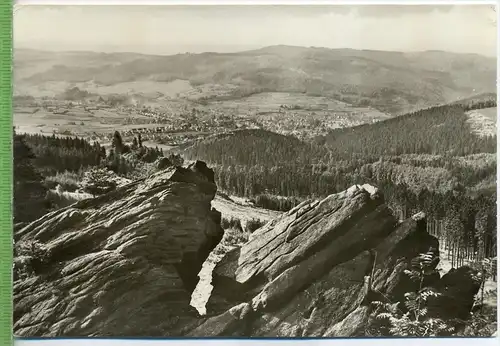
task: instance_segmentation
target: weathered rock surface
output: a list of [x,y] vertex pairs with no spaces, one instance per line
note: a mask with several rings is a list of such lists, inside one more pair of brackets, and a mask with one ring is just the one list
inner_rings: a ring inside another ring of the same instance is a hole
[[[406,292],[415,292],[423,284],[442,294],[428,305],[430,315],[445,318],[464,317],[472,305],[473,298],[479,287],[473,271],[465,267],[451,272],[441,278],[435,269],[439,261],[438,239],[426,233],[426,216],[422,213],[399,223],[377,189],[369,185],[357,186],[319,201],[307,201],[269,222],[251,235],[248,243],[226,254],[214,269],[212,284],[214,288],[207,306],[208,316],[201,317],[189,306],[190,296],[198,281],[198,272],[209,253],[221,239],[220,214],[209,207],[216,191],[213,172],[200,162],[187,168],[171,168],[98,198],[84,201],[50,214],[17,231],[16,237],[20,244],[37,241],[36,253],[41,260],[28,262],[35,273],[14,282],[15,334],[23,336],[181,336],[286,337],[343,337],[368,335],[366,329],[376,312],[373,301],[394,303],[403,301]],[[425,264],[425,279],[416,281],[407,271],[421,270]]]
[[[264,226],[252,234],[250,241],[241,248],[228,253],[215,268],[213,275],[214,290],[207,306],[209,317],[205,322],[190,332],[189,336],[250,336],[283,337],[325,336],[332,337],[362,336],[373,312],[372,301],[393,302],[402,301],[406,292],[416,291],[420,284],[405,274],[405,270],[417,269],[425,260],[428,272],[425,277],[425,285],[444,285],[448,293],[450,286],[456,286],[457,282],[446,278],[440,279],[435,269],[439,261],[439,245],[437,239],[427,233],[425,215],[421,213],[399,224],[376,188],[369,186],[354,186],[344,192],[329,196],[321,201],[305,202]],[[467,303],[471,302],[477,290],[475,286],[470,285],[460,291]]]
[[24,253],[15,261],[19,266],[28,263],[30,275],[20,275],[14,283],[14,335],[22,336],[179,336],[196,327],[201,321],[195,309],[189,306],[190,296],[198,281],[198,274],[203,262],[222,237],[223,232],[220,226],[220,214],[209,206],[216,193],[213,172],[201,161],[186,168],[170,168],[145,179],[127,185],[100,197],[79,202],[71,206],[51,213],[16,231],[15,237],[18,247],[24,247]]

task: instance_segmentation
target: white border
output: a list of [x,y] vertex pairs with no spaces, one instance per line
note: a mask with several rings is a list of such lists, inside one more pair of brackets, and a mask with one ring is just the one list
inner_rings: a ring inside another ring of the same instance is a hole
[[316,0],[219,0],[217,1],[209,0],[118,0],[14,0],[14,3],[20,5],[379,5],[383,4],[392,5],[465,5],[498,5],[498,1],[492,0],[442,0],[438,1],[434,0],[396,0],[392,1],[388,0]]
[[[94,346],[136,346],[149,345],[161,346],[165,345],[172,346],[180,346],[189,345],[196,346],[237,345],[242,344],[249,345],[260,345],[267,342],[282,346],[315,346],[338,345],[362,345],[379,346],[394,345],[400,346],[401,342],[408,346],[418,346],[422,344],[441,346],[479,345],[499,345],[500,341],[498,336],[494,338],[430,338],[424,339],[406,338],[388,338],[366,339],[357,338],[347,339],[306,339],[302,340],[278,339],[265,340],[261,339],[176,339],[87,339],[38,339],[14,340],[14,346],[86,346],[90,344]],[[209,0],[93,0],[14,0],[14,7],[26,5],[165,5],[169,6],[178,5],[323,5],[461,5],[491,5],[497,7],[497,24],[500,17],[498,9],[499,0],[442,0],[438,1],[418,0],[401,0],[387,1],[373,0],[340,0],[336,1],[328,0],[222,0],[215,1]],[[500,63],[498,59],[500,55],[499,39],[497,33],[497,93],[500,79]],[[500,206],[497,201],[497,226],[500,219]],[[500,173],[497,159],[497,182],[500,180]],[[497,140],[497,153],[500,152],[500,141]],[[500,187],[497,183],[497,196],[500,196]],[[497,311],[497,321],[500,321],[500,311]],[[500,125],[497,120],[497,134],[499,133]],[[500,242],[497,236],[497,249],[499,248]],[[500,273],[500,267],[497,267],[498,277]],[[496,290],[500,293],[498,286]]]

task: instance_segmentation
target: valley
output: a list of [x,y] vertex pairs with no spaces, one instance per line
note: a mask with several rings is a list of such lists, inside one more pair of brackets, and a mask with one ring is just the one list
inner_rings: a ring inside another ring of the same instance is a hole
[[[496,276],[492,269],[497,257],[496,194],[496,105],[491,58],[442,52],[403,53],[275,46],[253,51],[226,54],[212,53],[159,56],[125,53],[64,52],[56,57],[50,52],[18,51],[14,104],[14,153],[16,185],[15,198],[16,275],[17,333],[21,335],[61,335],[68,333],[91,335],[228,336],[393,336],[397,334],[372,323],[381,312],[380,292],[392,302],[402,302],[404,293],[422,294],[406,271],[424,279],[437,298],[429,310],[430,318],[437,318],[450,328],[432,333],[492,335]],[[86,304],[68,297],[61,298],[61,312],[29,280],[50,285],[57,296],[68,286],[75,292],[90,290],[102,309],[90,312]],[[131,287],[120,296],[124,304],[140,312],[134,325],[124,323],[127,313],[119,314],[126,331],[118,331],[112,315],[115,308],[110,299],[130,283]],[[33,306],[48,306],[46,318],[61,319],[55,326],[47,326],[42,317],[23,310],[26,298]],[[463,299],[457,311],[447,314],[449,300]],[[77,317],[87,321],[78,326],[70,322]],[[457,288],[451,297],[443,287]],[[454,318],[468,319],[472,320],[456,324]]]
[[[22,49],[15,50],[14,123],[22,133],[71,134],[94,140],[106,141],[116,128],[127,135],[141,132],[154,142],[173,146],[191,143],[193,139],[234,130],[258,128],[304,139],[309,139],[326,134],[331,130],[380,121],[414,110],[450,102],[495,90],[495,80],[492,73],[496,67],[494,59],[441,52],[427,52],[412,54],[372,51],[313,48],[286,46],[271,46],[259,50],[234,53],[181,54],[169,56],[157,56],[131,53],[53,52]],[[481,73],[470,73],[476,70],[481,65]]]
[[310,96],[300,93],[263,92],[239,98],[199,102],[183,98],[171,98],[163,97],[143,103],[131,104],[133,96],[122,96],[124,105],[112,105],[112,97],[100,96],[96,99],[72,101],[53,99],[39,99],[19,100],[14,110],[14,124],[20,132],[29,133],[78,135],[87,139],[105,141],[118,128],[125,136],[141,133],[146,140],[151,140],[159,144],[167,143],[173,145],[183,144],[194,138],[231,131],[236,129],[259,128],[304,139],[326,134],[329,130],[375,122],[392,117],[369,107],[356,107],[328,97]]

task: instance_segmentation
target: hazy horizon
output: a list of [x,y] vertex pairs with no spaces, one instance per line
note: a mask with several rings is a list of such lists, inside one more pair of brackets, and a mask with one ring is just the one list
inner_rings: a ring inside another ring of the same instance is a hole
[[178,52],[168,53],[148,53],[138,50],[121,50],[117,47],[114,49],[95,50],[83,49],[47,49],[18,46],[12,49],[26,50],[30,50],[42,52],[57,53],[70,53],[74,52],[83,53],[124,54],[139,54],[153,56],[169,56],[181,54],[202,54],[206,53],[225,54],[233,54],[242,53],[248,51],[264,49],[278,46],[304,48],[313,48],[333,50],[345,50],[368,51],[375,51],[397,53],[414,53],[437,52],[441,52],[453,54],[466,54],[477,55],[489,58],[496,58],[496,56],[487,55],[478,53],[457,52],[433,49],[413,51],[380,50],[374,49],[358,49],[346,47],[339,47],[335,48],[311,46],[296,46],[280,44],[275,44],[277,45],[248,47],[239,49],[235,46],[222,46],[218,49],[210,49],[204,50],[199,46],[193,51],[187,48]]
[[197,6],[193,5],[139,6],[77,6],[17,5],[14,16],[14,44],[16,49],[33,49],[51,51],[88,51],[109,53],[122,52],[162,55],[211,52],[230,53],[263,48],[276,45],[401,52],[443,51],[454,53],[471,53],[491,57],[497,57],[496,14],[491,5],[283,5],[227,5]]

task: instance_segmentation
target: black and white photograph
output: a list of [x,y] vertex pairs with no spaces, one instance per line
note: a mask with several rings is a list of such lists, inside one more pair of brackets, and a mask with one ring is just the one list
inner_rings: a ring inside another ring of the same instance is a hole
[[401,4],[134,5],[16,5],[13,13],[13,249],[13,335],[18,338],[302,338],[497,337],[497,20],[496,3]]

